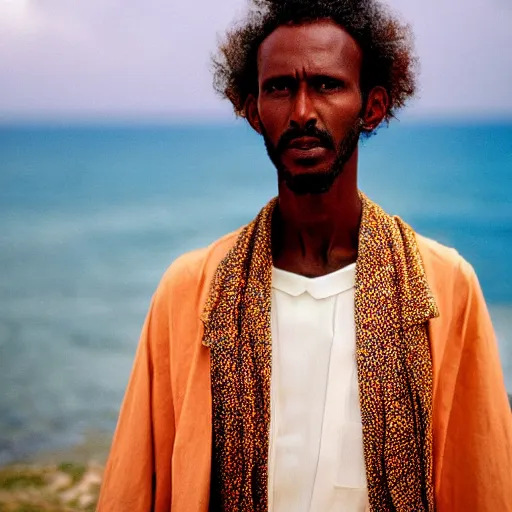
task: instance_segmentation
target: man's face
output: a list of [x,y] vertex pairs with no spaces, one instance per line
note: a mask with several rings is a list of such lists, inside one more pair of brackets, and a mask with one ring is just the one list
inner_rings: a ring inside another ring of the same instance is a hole
[[295,193],[320,193],[328,190],[356,148],[362,124],[361,117],[363,103],[360,87],[360,72],[362,61],[362,52],[352,37],[335,23],[327,20],[301,25],[288,25],[279,27],[263,41],[258,52],[259,91],[257,103],[260,126],[271,159],[278,170],[279,176]]

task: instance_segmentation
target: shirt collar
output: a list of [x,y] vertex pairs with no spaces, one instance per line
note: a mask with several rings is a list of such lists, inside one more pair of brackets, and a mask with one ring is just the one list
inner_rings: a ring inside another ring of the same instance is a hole
[[324,299],[344,292],[354,287],[355,283],[355,270],[356,264],[354,263],[341,269],[323,276],[312,278],[307,277],[273,267],[272,276],[272,287],[283,292],[295,297],[300,295],[306,292],[316,299]]

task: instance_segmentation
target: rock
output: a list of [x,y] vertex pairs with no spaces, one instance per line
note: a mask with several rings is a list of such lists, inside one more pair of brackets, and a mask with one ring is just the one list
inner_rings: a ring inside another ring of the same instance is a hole
[[90,507],[95,504],[96,499],[94,495],[92,494],[84,494],[79,497],[78,502],[80,507],[85,509],[86,508]]
[[77,501],[81,504],[86,503],[88,504],[94,502],[94,494],[97,494],[97,490],[98,490],[102,480],[102,474],[100,469],[92,464],[86,469],[86,470],[81,480],[72,487],[68,489],[60,495],[63,502],[67,503]]
[[57,473],[51,476],[50,481],[48,488],[51,492],[56,492],[61,490],[65,488],[69,488],[72,484],[72,477],[65,473],[61,472],[57,472]]

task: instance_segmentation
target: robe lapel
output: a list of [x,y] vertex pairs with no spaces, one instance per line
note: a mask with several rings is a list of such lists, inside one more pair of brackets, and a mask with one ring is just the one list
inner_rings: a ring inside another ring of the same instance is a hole
[[426,326],[428,320],[439,314],[426,279],[413,231],[399,219],[389,216],[363,195],[363,208],[356,273],[355,303],[358,375],[366,470],[371,511],[433,511],[431,418],[432,414],[432,366]]

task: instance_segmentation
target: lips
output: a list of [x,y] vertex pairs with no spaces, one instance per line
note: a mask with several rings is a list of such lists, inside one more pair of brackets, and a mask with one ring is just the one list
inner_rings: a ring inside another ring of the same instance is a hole
[[319,139],[312,137],[302,137],[294,139],[289,143],[288,148],[291,149],[298,149],[304,151],[311,150],[317,148],[324,148],[325,146],[321,143]]

